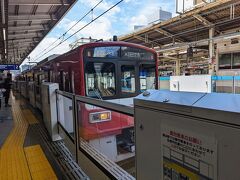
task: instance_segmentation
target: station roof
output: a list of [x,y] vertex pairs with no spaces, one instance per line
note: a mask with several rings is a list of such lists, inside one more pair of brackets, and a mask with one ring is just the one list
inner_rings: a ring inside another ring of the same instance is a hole
[[0,60],[0,64],[5,63],[15,63],[20,64],[34,49],[47,34],[61,19],[66,13],[74,4],[78,0],[1,0],[1,13],[0,20],[1,24],[0,41],[0,53],[1,55]]
[[192,10],[168,20],[157,24],[152,25],[129,34],[119,37],[121,41],[131,42],[133,43],[142,44],[149,47],[154,47],[160,50],[161,49],[173,47],[179,44],[186,44],[190,42],[194,42],[202,40],[209,39],[209,30],[212,26],[215,30],[215,36],[219,36],[230,29],[239,28],[240,20],[240,4],[239,0],[218,0],[217,2],[205,4]]

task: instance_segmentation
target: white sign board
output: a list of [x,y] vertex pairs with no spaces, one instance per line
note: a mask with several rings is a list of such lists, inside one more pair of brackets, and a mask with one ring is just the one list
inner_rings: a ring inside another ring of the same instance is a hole
[[194,75],[192,76],[171,76],[170,79],[170,90],[173,91],[178,91],[193,92],[210,93],[211,93],[212,90],[211,75]]
[[181,129],[178,127],[171,127],[164,125],[166,126],[162,126],[162,134],[161,149],[163,149],[162,153],[163,163],[163,179],[168,180],[169,176],[167,172],[170,170],[175,172],[175,173],[179,178],[179,174],[180,175],[192,180],[198,179],[211,180],[216,179],[217,173],[217,142],[214,137],[206,136],[185,129]]

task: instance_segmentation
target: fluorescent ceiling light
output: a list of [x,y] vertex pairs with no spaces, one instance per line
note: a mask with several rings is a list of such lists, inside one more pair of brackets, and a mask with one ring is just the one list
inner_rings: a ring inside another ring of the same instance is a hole
[[3,28],[3,36],[5,42],[6,40],[6,30],[7,29]]

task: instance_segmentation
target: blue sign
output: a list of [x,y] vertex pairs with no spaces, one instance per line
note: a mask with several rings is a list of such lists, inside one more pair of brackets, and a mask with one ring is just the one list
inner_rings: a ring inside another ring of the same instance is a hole
[[0,64],[0,70],[19,70],[19,65],[15,64]]

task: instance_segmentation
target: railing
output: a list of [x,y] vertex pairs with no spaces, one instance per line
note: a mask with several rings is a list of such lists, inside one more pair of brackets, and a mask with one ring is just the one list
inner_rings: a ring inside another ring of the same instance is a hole
[[[127,134],[121,135],[126,131],[130,129],[133,130],[133,121],[134,111],[133,107],[128,106],[106,101],[81,96],[57,90],[56,92],[57,98],[57,108],[59,133],[64,139],[66,144],[83,170],[88,174],[91,173],[91,168],[89,171],[89,166],[92,166],[92,162],[96,168],[95,170],[103,173],[108,179],[136,179],[132,176],[135,172],[135,166],[124,170],[119,165],[128,163],[128,160],[135,165],[134,154],[135,156],[134,148],[134,144],[132,145],[133,151],[128,151],[121,146],[121,140]],[[132,173],[131,176],[128,172]],[[99,117],[104,119],[98,119]],[[120,154],[124,152],[125,154]]]

